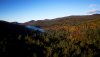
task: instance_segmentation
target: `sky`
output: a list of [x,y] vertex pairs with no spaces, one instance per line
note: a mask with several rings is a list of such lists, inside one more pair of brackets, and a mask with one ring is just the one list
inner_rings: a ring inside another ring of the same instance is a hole
[[32,20],[38,20],[51,19],[61,17],[73,15],[85,15],[89,14],[100,13],[100,0],[0,0],[0,20],[2,20],[12,22],[26,22]]

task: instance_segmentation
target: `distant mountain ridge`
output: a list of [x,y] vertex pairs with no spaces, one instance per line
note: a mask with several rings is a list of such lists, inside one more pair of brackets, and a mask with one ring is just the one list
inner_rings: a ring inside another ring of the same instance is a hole
[[62,23],[68,24],[75,23],[73,24],[80,22],[84,22],[89,20],[100,19],[100,14],[93,14],[91,15],[75,15],[64,17],[63,17],[52,19],[41,20],[35,21],[33,20],[23,23],[23,25],[29,25],[38,26],[45,27],[52,26],[58,24],[62,24],[60,23],[64,24]]
[[[8,33],[12,34],[16,35],[14,34],[24,35],[31,34],[31,31],[34,31],[43,32],[43,29],[33,26],[27,26],[23,25],[20,23],[12,23],[4,21],[0,21],[0,26],[1,26],[0,30],[0,34],[4,33],[8,34],[6,33],[10,34]],[[29,28],[30,27],[32,28]]]
[[57,18],[50,20],[49,19],[43,20],[34,21],[34,20],[27,22],[23,23],[13,22],[0,21],[0,53],[0,57],[83,57],[81,56],[90,57],[100,57],[100,14],[95,14],[91,15],[86,15],[72,16]]

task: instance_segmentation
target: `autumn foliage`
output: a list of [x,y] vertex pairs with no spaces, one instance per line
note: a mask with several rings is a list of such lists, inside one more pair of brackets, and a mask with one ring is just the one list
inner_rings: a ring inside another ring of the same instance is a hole
[[[20,46],[20,44],[17,44],[17,46],[19,46],[18,48],[20,49],[21,53],[21,54],[19,52],[17,57],[21,57],[21,56],[23,57],[23,56],[25,57],[100,57],[100,15],[89,15],[89,16],[70,16],[70,17],[57,18],[57,19],[53,19],[53,20],[42,20],[42,21],[35,21],[33,23],[31,22],[31,25],[34,25],[34,26],[41,26],[45,31],[44,33],[37,33],[37,32],[33,31],[33,33],[31,35],[25,35],[25,37],[22,38],[22,36],[20,35],[16,38],[17,39],[17,42],[16,43],[21,43],[21,45],[26,45],[23,47],[23,46]],[[11,52],[8,50],[9,49],[8,46],[6,46],[5,42],[7,41],[3,39],[3,42],[2,41],[0,41],[0,45],[1,47],[0,47],[0,52],[4,54],[7,55],[7,52]],[[8,41],[7,44],[10,43],[9,45],[11,44],[12,45],[12,42],[11,43]],[[16,45],[13,45],[13,46],[16,46]],[[34,34],[35,36],[33,36]],[[18,42],[19,40],[20,42]],[[4,43],[5,45],[3,45]],[[16,49],[16,47],[14,47]],[[14,55],[15,53],[13,53]],[[2,55],[2,54],[0,54],[0,55]],[[24,54],[26,55],[24,56]],[[16,55],[14,57],[16,57]],[[0,57],[2,57],[2,56],[0,56]],[[12,40],[9,40],[12,41]],[[12,47],[12,46],[9,46]],[[25,24],[26,25],[26,23]],[[13,40],[15,40],[13,39]],[[4,47],[6,47],[4,48]],[[21,50],[21,49],[23,49]],[[27,23],[28,23],[28,22]],[[35,22],[35,23],[34,23]],[[29,24],[28,25],[29,25]],[[7,37],[6,38],[7,38]],[[9,37],[10,38],[10,37]],[[12,38],[13,38],[13,37]],[[15,43],[15,42],[14,42]],[[3,46],[2,45],[3,45]],[[11,49],[10,49],[11,50]],[[1,51],[2,51],[2,52]],[[14,51],[13,51],[14,52]],[[15,52],[16,52],[16,51]],[[18,52],[18,51],[17,51]],[[5,52],[6,52],[6,53]],[[8,55],[9,56],[9,55]],[[7,56],[6,57],[7,57]]]

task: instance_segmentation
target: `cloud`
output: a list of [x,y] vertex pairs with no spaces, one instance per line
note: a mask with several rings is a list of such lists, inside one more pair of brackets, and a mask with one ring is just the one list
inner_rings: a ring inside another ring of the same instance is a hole
[[95,4],[90,4],[89,7],[97,7],[99,5]]
[[91,14],[95,14],[100,13],[100,10],[96,9],[92,10],[89,10],[88,13]]
[[89,14],[100,14],[100,12],[99,5],[97,4],[91,4],[89,5],[90,9],[90,10],[86,12]]

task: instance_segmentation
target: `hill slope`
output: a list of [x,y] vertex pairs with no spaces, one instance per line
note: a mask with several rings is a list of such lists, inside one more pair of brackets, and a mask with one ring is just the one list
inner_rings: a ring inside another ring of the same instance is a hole
[[45,32],[43,33],[39,33],[38,31],[30,30],[24,26],[17,25],[10,23],[4,23],[6,22],[0,23],[1,28],[0,33],[0,57],[100,57],[100,15],[98,14],[93,14],[95,15],[78,16],[73,16],[58,18],[50,20],[45,20],[33,21],[22,24],[25,25],[32,25],[41,27],[45,29]]
[[44,51],[43,47],[42,47],[38,45],[33,43],[34,44],[30,44],[28,40],[31,36],[32,39],[34,37],[35,40],[40,38],[39,37],[38,35],[41,33],[37,30],[37,31],[33,29],[33,30],[28,28],[25,26],[17,24],[15,24],[3,21],[0,21],[0,27],[1,25],[0,30],[0,57],[32,57],[34,52],[36,55],[37,53],[38,57],[43,56],[43,49]]
[[24,23],[24,25],[33,25],[38,26],[47,27],[57,25],[77,25],[84,22],[89,21],[96,20],[100,20],[100,14],[94,14],[92,15],[83,15],[77,16],[79,15],[75,16],[71,16],[58,18],[53,19],[49,20],[50,19],[42,20],[34,21],[34,20]]
[[42,37],[47,44],[47,45],[44,43],[46,46],[45,46],[47,50],[46,53],[46,55],[44,56],[49,57],[100,57],[100,14],[96,14],[92,15],[78,16],[73,16],[58,18],[50,20],[45,20],[33,21],[33,22],[31,21],[24,24],[27,25],[32,25],[39,26],[43,27],[46,31],[46,35],[45,35]]

